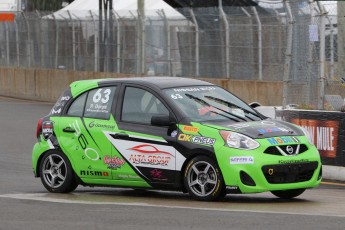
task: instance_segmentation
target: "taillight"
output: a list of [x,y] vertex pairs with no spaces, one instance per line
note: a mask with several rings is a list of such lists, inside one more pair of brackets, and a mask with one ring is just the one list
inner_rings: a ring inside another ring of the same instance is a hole
[[40,118],[38,121],[36,133],[36,137],[39,138],[40,135],[42,130],[42,126],[43,118]]

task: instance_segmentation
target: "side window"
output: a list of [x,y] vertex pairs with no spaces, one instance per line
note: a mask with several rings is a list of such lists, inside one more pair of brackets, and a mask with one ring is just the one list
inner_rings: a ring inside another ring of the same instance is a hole
[[127,87],[125,91],[123,102],[122,112],[121,117],[122,121],[134,122],[138,123],[151,124],[151,117],[154,115],[169,115],[169,111],[162,103],[159,99],[149,92],[145,90],[137,88],[131,87]]
[[84,117],[87,117],[101,119],[109,119],[110,114],[113,101],[115,93],[116,87],[102,87],[104,88],[99,88],[89,91],[87,99],[85,108]]
[[85,103],[87,93],[84,93],[75,100],[71,105],[68,110],[67,115],[72,116],[77,116],[81,117],[83,115],[83,111]]

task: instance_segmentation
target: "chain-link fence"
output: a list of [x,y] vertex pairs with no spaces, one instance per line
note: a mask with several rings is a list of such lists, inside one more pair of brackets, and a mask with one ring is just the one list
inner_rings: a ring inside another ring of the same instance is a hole
[[324,94],[340,94],[344,97],[343,78],[345,70],[344,40],[345,36],[344,1],[323,9],[319,2],[312,2],[305,0],[259,0],[257,6],[250,7],[181,8],[175,11],[147,11],[145,16],[134,11],[122,12],[113,11],[106,14],[99,11],[61,11],[57,13],[37,12],[17,14],[14,22],[0,22],[0,66],[59,69],[154,75],[162,75],[194,77],[225,78],[243,80],[284,81],[284,105],[295,103],[307,108],[323,108]]

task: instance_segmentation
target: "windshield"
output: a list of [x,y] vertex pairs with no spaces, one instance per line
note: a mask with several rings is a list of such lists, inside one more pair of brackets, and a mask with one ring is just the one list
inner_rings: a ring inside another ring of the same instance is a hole
[[208,121],[221,121],[230,120],[236,122],[263,120],[249,105],[248,105],[227,91],[217,86],[190,86],[186,87],[172,88],[163,90],[165,93],[173,102],[184,113],[186,117],[199,122]]

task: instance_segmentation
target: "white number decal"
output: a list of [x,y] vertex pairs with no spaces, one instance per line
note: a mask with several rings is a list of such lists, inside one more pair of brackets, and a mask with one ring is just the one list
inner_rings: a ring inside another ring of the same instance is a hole
[[183,97],[179,94],[172,94],[171,97],[173,99],[183,99]]
[[109,97],[111,93],[111,90],[110,89],[106,89],[104,92],[104,98],[101,99],[102,103],[107,103],[108,102],[110,98]]
[[110,97],[111,91],[110,89],[106,89],[103,93],[104,94],[102,97],[102,89],[99,89],[94,95],[93,97],[93,101],[94,103],[98,103],[100,101],[103,103],[107,103],[109,101]]
[[96,103],[97,103],[101,100],[102,96],[101,93],[102,89],[100,89],[94,94],[93,98],[93,102]]

